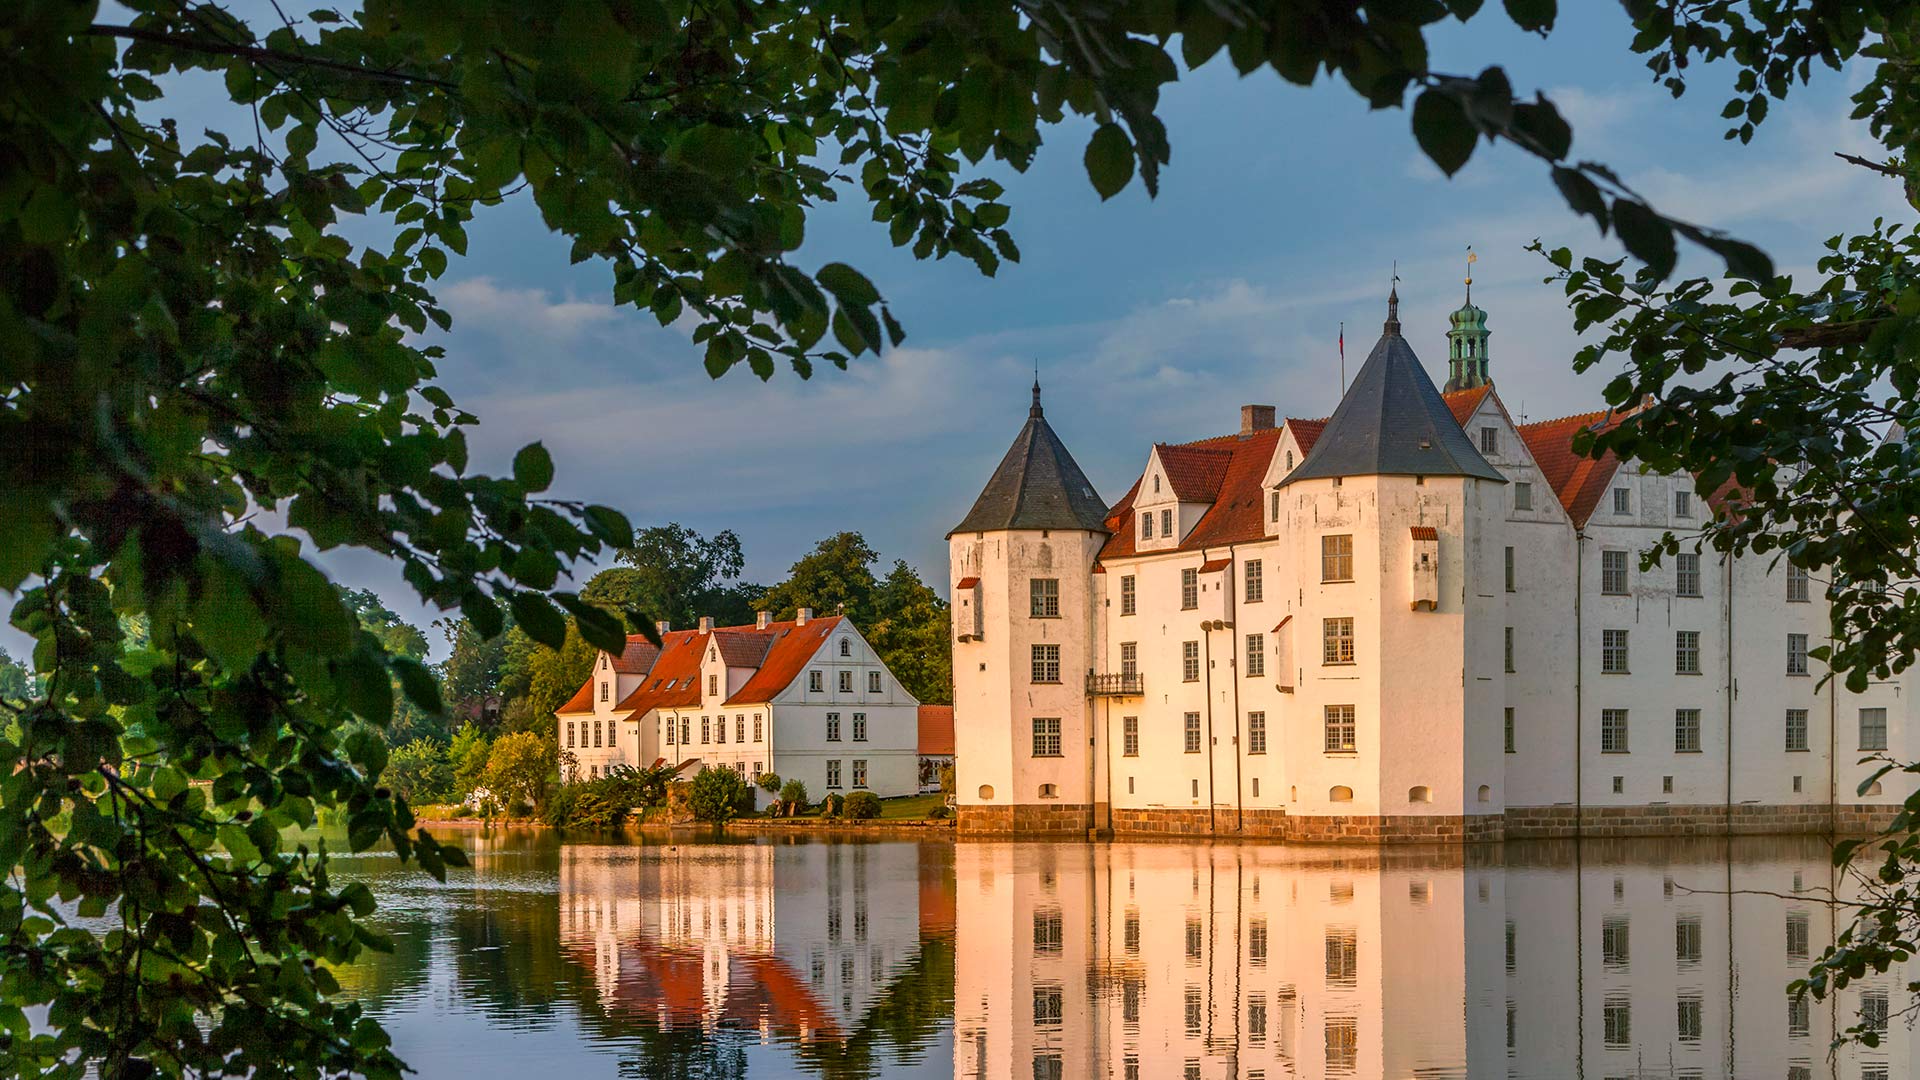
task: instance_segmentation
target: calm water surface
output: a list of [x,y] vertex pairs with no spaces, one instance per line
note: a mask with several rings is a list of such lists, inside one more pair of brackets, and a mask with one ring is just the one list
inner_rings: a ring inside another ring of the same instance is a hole
[[1829,1003],[1792,1005],[1783,987],[1837,929],[1824,899],[1837,886],[1820,843],[1777,839],[1516,844],[1475,851],[1221,845],[679,840],[563,841],[547,831],[467,832],[475,869],[439,885],[376,854],[347,859],[353,873],[376,880],[395,950],[341,973],[393,1031],[397,1051],[424,1077],[925,1077],[986,1078],[1573,1077],[1914,1078],[1912,1034],[1896,1016],[1880,1048],[1827,1053],[1834,1030],[1901,1008],[1898,972]]

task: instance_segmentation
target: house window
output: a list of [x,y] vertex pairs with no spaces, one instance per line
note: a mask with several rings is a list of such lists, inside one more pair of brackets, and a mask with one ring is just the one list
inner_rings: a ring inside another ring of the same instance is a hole
[[1189,753],[1198,753],[1201,749],[1201,718],[1199,712],[1186,712],[1184,716],[1184,752]]
[[1274,522],[1278,522],[1280,518],[1281,506],[1281,495],[1280,491],[1276,489],[1271,492],[1270,497],[1270,520]]
[[1263,601],[1263,560],[1254,559],[1245,562],[1243,571],[1244,579],[1244,603],[1255,603]]
[[575,747],[575,724],[571,721],[567,721],[564,726],[565,728],[565,745],[569,748]]
[[1353,540],[1350,534],[1322,536],[1322,582],[1334,582],[1351,581],[1353,577]]
[[601,681],[599,689],[599,700],[606,703],[609,699],[610,687],[610,683],[606,681]]
[[1677,917],[1675,924],[1675,943],[1676,965],[1683,967],[1699,964],[1703,954],[1703,932],[1701,918],[1695,914]]
[[1354,752],[1356,748],[1355,713],[1353,705],[1327,705],[1323,711],[1324,735],[1324,752]]
[[708,696],[718,696],[719,692],[718,677],[718,673],[708,675],[708,687],[707,692]]
[[1808,634],[1787,634],[1787,663],[1786,674],[1791,675],[1808,675]]
[[852,771],[851,783],[854,788],[867,788],[867,761],[863,759],[853,759],[852,764]]
[[1061,679],[1060,654],[1060,644],[1033,644],[1031,648],[1031,681],[1035,683],[1059,683]]
[[852,741],[867,741],[867,718],[865,713],[855,711],[852,715],[851,735]]
[[1480,449],[1483,454],[1494,454],[1498,452],[1498,428],[1488,426],[1480,428]]
[[1061,720],[1057,718],[1034,718],[1032,722],[1032,752],[1034,757],[1062,757],[1061,728]]
[[851,657],[851,643],[849,638],[842,637],[839,642],[839,655],[843,658]]
[[808,691],[816,693],[823,692],[824,688],[824,684],[823,673],[817,670],[810,670],[808,674]]
[[735,716],[735,741],[738,743],[746,743],[745,714],[740,714]]
[[1806,709],[1786,709],[1785,714],[1785,750],[1791,752],[1798,751],[1803,752],[1809,750],[1808,720],[1810,712]]
[[1617,515],[1626,515],[1631,513],[1631,500],[1630,489],[1626,487],[1615,487],[1612,491],[1612,498],[1613,512]]
[[1515,646],[1514,627],[1504,627],[1504,670],[1508,673],[1516,672],[1515,659]]
[[1325,983],[1330,988],[1350,989],[1357,985],[1357,929],[1352,927],[1329,927],[1324,931]]
[[1691,493],[1683,490],[1675,490],[1674,495],[1674,516],[1684,519],[1690,517],[1692,513],[1692,498]]
[[1601,717],[1601,753],[1629,753],[1628,740],[1628,711],[1624,709],[1603,709]]
[[1504,548],[1504,586],[1506,592],[1511,593],[1516,592],[1515,555],[1515,547],[1508,546]]
[[1130,676],[1137,674],[1137,643],[1131,642],[1121,643],[1121,667],[1123,675]]
[[837,789],[841,787],[841,761],[837,759],[827,759],[826,764],[826,788],[831,789]]
[[868,693],[873,694],[877,694],[883,692],[883,687],[882,674],[878,671],[870,671],[868,674]]
[[1264,676],[1264,633],[1251,633],[1246,635],[1246,675],[1250,678],[1259,678]]
[[1355,662],[1353,621],[1351,617],[1323,619],[1323,663],[1330,665],[1350,664]]
[[1139,757],[1139,718],[1135,716],[1123,717],[1123,756],[1130,757]]
[[1183,660],[1183,681],[1191,682],[1200,680],[1200,664],[1199,643],[1195,641],[1187,641],[1182,644]]
[[841,735],[841,718],[839,712],[827,712],[826,717],[826,741],[840,741]]
[[724,745],[728,741],[727,737],[728,727],[726,715],[719,715],[716,719],[715,743]]
[[1675,586],[1676,595],[1684,597],[1700,597],[1702,593],[1702,582],[1700,568],[1700,555],[1696,553],[1678,553],[1676,557]]
[[1887,710],[1883,707],[1859,709],[1859,750],[1887,750]]
[[1160,526],[1162,536],[1166,538],[1175,538],[1173,509],[1161,509]]
[[1602,571],[1601,592],[1607,595],[1624,595],[1628,593],[1628,579],[1627,552],[1620,550],[1603,550],[1601,554],[1602,560]]
[[1516,753],[1515,712],[1515,707],[1505,707],[1504,712],[1504,753]]
[[1676,674],[1701,675],[1700,646],[1700,632],[1689,630],[1676,631]]
[[1197,608],[1198,589],[1197,568],[1184,568],[1181,572],[1181,605],[1183,610],[1189,610]]
[[1144,540],[1149,540],[1154,538],[1153,520],[1153,513],[1150,511],[1141,514],[1141,538]]
[[1513,508],[1517,511],[1528,511],[1532,509],[1531,482],[1514,482],[1513,487]]
[[1121,615],[1130,616],[1136,614],[1136,579],[1134,575],[1124,575],[1121,579]]
[[755,761],[752,765],[751,778],[754,783],[758,783],[763,774],[763,762],[759,761]]
[[710,724],[710,717],[706,716],[701,716],[701,745],[709,744],[711,735]]
[[853,672],[849,670],[843,670],[838,673],[838,688],[841,693],[851,693],[853,690]]
[[1809,603],[1809,572],[1804,568],[1789,563],[1786,576],[1787,592],[1786,598],[1788,602]]
[[1697,753],[1701,751],[1700,710],[1696,708],[1676,709],[1675,718],[1675,751],[1681,753]]
[[1030,615],[1035,618],[1054,618],[1059,616],[1059,581],[1055,578],[1035,578],[1030,580]]
[[[1062,1023],[1064,993],[1059,987],[1035,987],[1033,993],[1033,1022],[1036,1027],[1057,1027]],[[1036,1076],[1040,1070],[1041,1058],[1035,1057]],[[1056,1062],[1061,1059],[1051,1058]]]
[[691,731],[691,716],[682,716],[680,719],[680,745],[688,745],[691,741],[690,737]]
[[1265,754],[1267,747],[1266,716],[1264,711],[1251,711],[1247,714],[1248,730],[1248,754]]
[[1628,631],[1624,629],[1603,629],[1601,673],[1628,673]]

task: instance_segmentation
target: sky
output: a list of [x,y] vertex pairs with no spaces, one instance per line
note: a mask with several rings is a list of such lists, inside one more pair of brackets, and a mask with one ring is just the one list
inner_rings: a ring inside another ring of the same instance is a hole
[[[1155,200],[1136,183],[1104,204],[1088,184],[1080,159],[1090,126],[1055,127],[1028,173],[983,167],[1004,183],[1023,260],[987,280],[964,260],[920,262],[894,247],[857,197],[813,213],[797,265],[850,261],[874,281],[909,334],[904,346],[804,380],[785,370],[763,384],[743,368],[712,381],[683,325],[661,329],[648,313],[613,307],[606,266],[575,264],[525,197],[476,218],[467,255],[453,259],[437,290],[454,318],[439,382],[482,422],[469,432],[473,468],[504,473],[519,446],[542,440],[557,464],[554,495],[614,505],[640,526],[677,522],[705,533],[731,528],[744,542],[748,579],[772,584],[822,536],[861,531],[887,562],[903,557],[943,594],[947,588],[945,532],[960,520],[1023,423],[1036,364],[1049,420],[1106,500],[1124,495],[1154,444],[1236,431],[1241,403],[1276,404],[1282,416],[1323,417],[1341,392],[1336,340],[1344,321],[1350,372],[1373,345],[1396,264],[1404,332],[1437,381],[1445,379],[1445,314],[1460,304],[1466,245],[1478,252],[1473,297],[1489,313],[1491,372],[1510,411],[1537,420],[1597,408],[1609,370],[1574,376],[1571,319],[1541,257],[1523,250],[1535,238],[1612,258],[1618,248],[1569,211],[1536,161],[1484,141],[1462,173],[1448,180],[1418,152],[1405,110],[1372,111],[1339,80],[1301,89],[1264,70],[1242,79],[1222,59],[1167,88],[1162,109],[1174,150]],[[1696,69],[1694,87],[1678,102],[1650,80],[1617,4],[1562,4],[1563,22],[1547,39],[1518,32],[1492,4],[1467,28],[1450,22],[1432,37],[1433,69],[1470,74],[1500,63],[1521,95],[1544,90],[1575,128],[1574,158],[1606,161],[1662,211],[1758,242],[1784,271],[1808,273],[1826,236],[1865,227],[1874,213],[1911,220],[1893,185],[1831,156],[1833,151],[1874,152],[1846,99],[1864,73],[1817,71],[1814,87],[1775,107],[1749,147],[1721,138],[1730,72]],[[397,611],[422,625],[435,617],[377,556],[331,553],[323,561],[339,581],[380,591]],[[176,98],[180,110],[212,109],[213,94],[191,87]],[[1717,264],[1683,247],[1682,272],[1717,273]]]

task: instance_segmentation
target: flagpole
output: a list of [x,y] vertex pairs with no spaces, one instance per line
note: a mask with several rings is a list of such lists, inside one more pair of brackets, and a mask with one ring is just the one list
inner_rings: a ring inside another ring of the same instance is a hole
[[1344,365],[1344,322],[1340,322],[1339,347],[1340,373],[1341,390],[1343,399],[1346,391],[1346,383]]

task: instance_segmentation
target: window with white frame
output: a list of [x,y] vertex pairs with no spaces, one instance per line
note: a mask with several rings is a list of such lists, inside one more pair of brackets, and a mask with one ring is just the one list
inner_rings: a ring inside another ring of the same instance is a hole
[[851,693],[853,690],[853,672],[850,670],[843,670],[838,673],[838,688],[840,693]]
[[1685,552],[1676,554],[1675,571],[1675,594],[1682,597],[1700,597],[1702,593],[1702,585],[1700,555],[1696,552]]
[[1061,682],[1060,644],[1032,644],[1031,649],[1031,681],[1035,683],[1057,683]]
[[1201,714],[1197,712],[1186,712],[1183,717],[1184,739],[1184,752],[1189,753],[1200,753],[1202,745]]
[[1123,756],[1136,758],[1139,754],[1139,718],[1135,716],[1125,716],[1123,720]]
[[567,721],[564,726],[565,728],[565,745],[569,748],[575,748],[575,725],[573,721]]
[[1121,579],[1121,615],[1130,616],[1136,614],[1136,579],[1134,575],[1124,575]]
[[1173,509],[1169,508],[1161,511],[1160,525],[1162,537],[1175,538],[1174,517]]
[[1858,750],[1887,750],[1887,710],[1883,707],[1860,708],[1858,716],[1859,741]]
[[1353,580],[1353,537],[1349,534],[1322,536],[1322,582],[1341,582]]
[[837,759],[827,759],[826,764],[826,785],[829,790],[841,788],[841,761]]
[[1700,632],[1692,630],[1678,630],[1675,636],[1675,673],[1695,675],[1701,674]]
[[1601,753],[1628,753],[1628,709],[1603,709],[1601,715]]
[[[1063,1006],[1064,998],[1063,990],[1056,986],[1036,986],[1033,990],[1033,1022],[1036,1027],[1058,1027],[1062,1024],[1064,1010]],[[1041,1058],[1035,1057],[1036,1075],[1044,1071],[1051,1066],[1041,1066]],[[1048,1060],[1059,1060],[1049,1056]]]
[[707,695],[711,697],[719,695],[719,677],[717,673],[713,673],[708,675],[708,684]]
[[1181,606],[1183,610],[1190,610],[1198,607],[1198,570],[1194,568],[1182,568],[1181,573]]
[[1789,633],[1787,637],[1787,664],[1786,671],[1787,675],[1802,676],[1809,674],[1808,661],[1808,635],[1803,633]]
[[1060,615],[1059,596],[1059,582],[1057,578],[1032,578],[1030,582],[1030,616],[1036,618],[1054,618]]
[[1603,550],[1601,554],[1602,568],[1601,592],[1607,595],[1626,595],[1628,591],[1628,553],[1623,550]]
[[873,694],[877,694],[883,692],[883,682],[882,673],[878,671],[870,671],[868,674],[868,693]]
[[1324,750],[1329,753],[1344,752],[1355,752],[1356,745],[1355,707],[1351,705],[1328,705],[1323,708]]
[[680,745],[688,745],[691,741],[690,737],[691,731],[691,716],[682,716],[680,719]]
[[1529,511],[1533,508],[1531,495],[1532,487],[1530,482],[1521,481],[1513,483],[1513,508],[1517,511]]
[[1281,495],[1280,490],[1276,489],[1270,492],[1270,509],[1269,514],[1271,522],[1278,522],[1280,518],[1281,506]]
[[1810,601],[1809,570],[1789,563],[1786,573],[1786,598],[1788,602],[1805,603]]
[[1674,514],[1677,518],[1686,519],[1690,518],[1692,514],[1692,494],[1684,490],[1675,490],[1674,495]]
[[867,715],[862,712],[854,712],[851,717],[851,741],[867,741]]
[[826,741],[841,741],[841,715],[837,712],[829,712],[825,714],[826,734]]
[[722,745],[726,744],[728,740],[727,736],[728,730],[727,717],[723,714],[716,718],[715,742]]
[[1355,659],[1353,619],[1349,617],[1323,619],[1323,664],[1332,665],[1353,664]]
[[1260,678],[1264,676],[1265,659],[1264,652],[1265,635],[1261,633],[1250,633],[1245,636],[1246,662],[1246,677],[1251,678]]
[[1032,757],[1062,757],[1061,718],[1033,718],[1032,723]]
[[735,718],[735,739],[736,743],[746,743],[745,714],[737,714]]
[[1200,658],[1199,641],[1187,641],[1182,643],[1183,663],[1183,681],[1191,682],[1198,681],[1200,677]]
[[1602,629],[1602,640],[1601,673],[1626,674],[1629,670],[1628,631],[1624,629]]
[[842,637],[839,642],[839,655],[843,658],[847,658],[851,656],[851,642],[850,638]]
[[1131,642],[1126,642],[1121,644],[1120,652],[1121,656],[1121,670],[1123,675],[1130,676],[1137,674],[1138,668],[1138,658],[1137,643]]
[[1628,487],[1614,487],[1612,491],[1612,497],[1613,513],[1617,515],[1626,515],[1631,513],[1631,493]]
[[1701,728],[1700,721],[1701,711],[1696,708],[1682,708],[1675,711],[1675,753],[1697,753],[1701,751]]
[[1154,538],[1154,517],[1151,511],[1141,513],[1140,533],[1143,540],[1149,540]]
[[610,691],[610,682],[603,680],[600,684],[599,700],[603,703],[609,701]]
[[1785,709],[1784,740],[1784,750],[1792,752],[1804,752],[1809,750],[1809,709]]
[[851,765],[851,786],[855,788],[867,788],[867,759],[853,759]]
[[1248,754],[1265,754],[1267,749],[1267,736],[1266,715],[1264,711],[1251,711],[1247,714],[1248,736]]
[[702,715],[701,720],[701,745],[708,745],[711,741],[710,717]]
[[1253,559],[1243,563],[1244,593],[1244,602],[1249,603],[1262,602],[1264,593],[1263,572],[1263,560]]
[[816,670],[810,670],[808,674],[808,688],[809,692],[819,693],[824,691],[824,681],[823,672]]
[[1498,428],[1490,426],[1483,426],[1480,430],[1480,449],[1483,454],[1496,454],[1498,450]]

